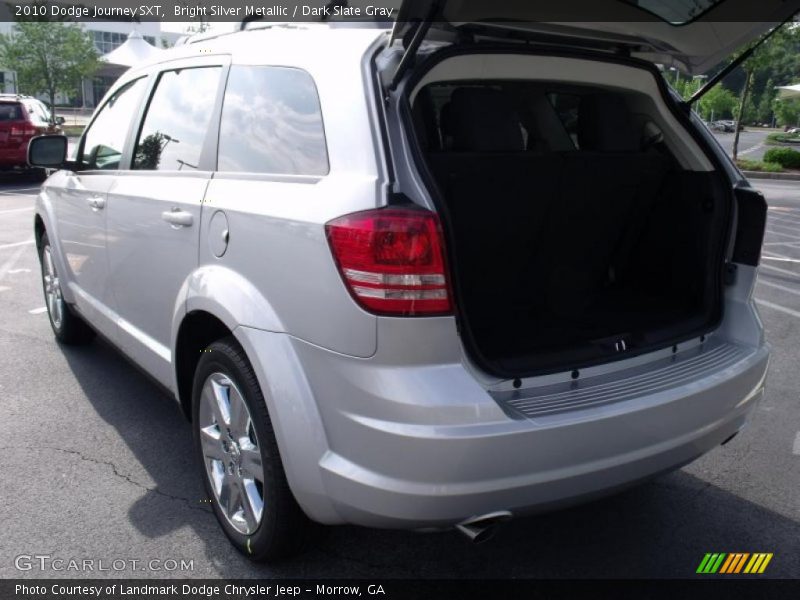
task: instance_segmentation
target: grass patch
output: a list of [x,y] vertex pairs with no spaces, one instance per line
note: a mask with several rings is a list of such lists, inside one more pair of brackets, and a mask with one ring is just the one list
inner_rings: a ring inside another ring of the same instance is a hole
[[769,145],[786,144],[796,144],[800,145],[800,134],[790,134],[782,132],[777,132],[775,133],[771,133],[767,135],[765,143]]
[[749,171],[768,172],[779,173],[784,171],[784,169],[780,164],[746,159],[738,159],[736,162],[740,169],[744,171]]
[[81,136],[84,130],[84,126],[76,125],[61,125],[64,134],[70,137],[77,137]]

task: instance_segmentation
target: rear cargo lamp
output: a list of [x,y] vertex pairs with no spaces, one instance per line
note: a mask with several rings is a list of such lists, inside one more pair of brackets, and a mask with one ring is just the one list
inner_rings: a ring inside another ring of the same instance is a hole
[[351,294],[362,307],[373,313],[400,316],[442,315],[452,312],[451,295],[447,278],[441,229],[435,213],[420,209],[393,209],[370,210],[343,216],[326,224],[326,233],[338,268]]

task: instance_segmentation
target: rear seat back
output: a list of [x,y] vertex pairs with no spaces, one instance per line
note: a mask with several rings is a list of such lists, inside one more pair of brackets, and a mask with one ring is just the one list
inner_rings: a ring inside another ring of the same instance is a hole
[[641,152],[641,138],[622,97],[611,94],[584,95],[579,112],[579,151],[539,153],[525,150],[537,145],[524,137],[520,118],[509,98],[500,89],[468,87],[455,90],[440,114],[440,129],[450,151],[429,153],[429,165],[444,196],[453,224],[457,277],[463,285],[462,296],[468,307],[493,322],[498,305],[545,311],[569,319],[582,314],[622,268],[624,257],[642,234],[655,197],[668,168],[668,161],[659,154]]
[[455,254],[458,258],[458,277],[467,291],[465,300],[472,310],[495,308],[499,294],[513,301],[519,295],[520,279],[527,276],[519,270],[542,237],[541,230],[546,225],[551,204],[558,195],[562,158],[556,154],[544,155],[528,151],[519,116],[503,91],[486,88],[461,88],[453,93],[450,103],[441,112],[443,136],[451,141],[453,151],[429,154],[429,163],[446,201],[454,227]]
[[543,273],[549,308],[561,316],[579,315],[589,307],[604,287],[613,283],[616,276],[615,262],[625,260],[618,251],[640,235],[656,194],[668,169],[668,162],[662,155],[641,152],[641,136],[622,97],[612,94],[597,94],[582,97],[578,125],[578,139],[580,150],[564,153],[564,175],[559,197],[546,230],[547,242],[541,246],[542,252],[535,258],[536,268]]

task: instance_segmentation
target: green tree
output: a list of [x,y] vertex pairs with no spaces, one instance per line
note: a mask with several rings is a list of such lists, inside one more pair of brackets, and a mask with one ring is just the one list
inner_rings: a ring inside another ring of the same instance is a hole
[[0,63],[6,69],[16,72],[19,92],[32,95],[47,94],[52,114],[54,114],[55,98],[59,92],[68,96],[76,94],[83,78],[91,75],[99,68],[98,56],[91,37],[78,25],[57,22],[35,21],[33,22],[16,22],[10,34],[0,35]]
[[764,123],[771,124],[773,115],[773,105],[777,91],[774,82],[770,77],[767,82],[761,94],[757,103],[753,102],[756,106],[755,111],[755,120],[760,123]]
[[792,126],[800,124],[800,99],[776,99],[774,102],[774,108],[778,123],[778,124],[783,126],[788,125]]
[[708,91],[699,101],[699,106],[700,114],[708,120],[716,120],[730,117],[737,105],[737,99],[732,92],[722,85],[718,84]]
[[[756,118],[757,111],[750,104],[754,85],[767,74],[767,85],[773,73],[778,72],[785,74],[796,71],[798,64],[797,48],[800,43],[800,27],[795,23],[791,22],[783,25],[746,60],[741,67],[745,74],[745,80],[741,92],[737,114],[737,123],[742,123]],[[738,153],[739,130],[737,126],[733,146],[733,158],[736,160]],[[773,93],[761,87],[761,92]]]

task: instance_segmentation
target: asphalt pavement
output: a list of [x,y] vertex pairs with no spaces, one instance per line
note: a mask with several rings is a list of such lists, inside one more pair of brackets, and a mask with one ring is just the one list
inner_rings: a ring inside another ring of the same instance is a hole
[[[800,278],[800,182],[753,182],[768,195],[770,209],[764,259],[756,295],[773,353],[766,396],[746,429],[734,440],[680,470],[610,498],[566,510],[513,521],[487,543],[473,546],[457,533],[426,534],[347,527],[329,528],[305,555],[272,565],[254,565],[231,549],[204,499],[199,472],[192,457],[190,428],[175,403],[104,342],[81,348],[58,347],[47,322],[32,234],[35,185],[22,182],[0,182],[0,481],[0,577],[117,576],[150,577],[340,577],[479,578],[692,577],[705,552],[774,552],[765,577],[800,578]],[[121,571],[83,572],[16,568],[32,563],[23,557],[39,554],[63,559],[128,561]]]
[[[765,143],[767,135],[777,130],[772,129],[748,128],[740,132],[738,151],[738,157],[751,160],[762,160],[765,152],[771,147]],[[725,150],[728,155],[731,156],[735,137],[735,134],[731,132],[714,132],[715,136]]]

